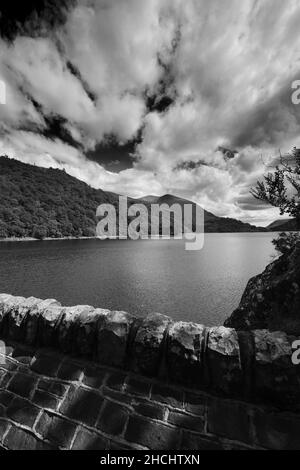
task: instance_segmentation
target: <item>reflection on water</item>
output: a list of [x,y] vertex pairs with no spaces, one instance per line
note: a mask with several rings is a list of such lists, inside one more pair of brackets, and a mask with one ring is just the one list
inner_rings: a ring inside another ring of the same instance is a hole
[[225,318],[236,308],[249,278],[261,272],[270,261],[274,250],[271,240],[275,237],[274,233],[238,233],[234,234],[206,234],[204,248],[200,251],[184,251],[184,240],[142,240],[138,241],[124,240],[89,240],[0,243],[0,291],[17,295],[55,298],[65,305],[88,304],[100,307],[127,311],[141,315],[156,311],[169,315],[174,319],[191,321],[213,325],[223,323]]

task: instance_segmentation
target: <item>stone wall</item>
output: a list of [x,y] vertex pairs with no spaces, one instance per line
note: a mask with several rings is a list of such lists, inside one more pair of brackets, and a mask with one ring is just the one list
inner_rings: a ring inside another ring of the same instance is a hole
[[0,349],[0,441],[3,448],[85,448],[112,449],[139,448],[164,449],[247,448],[300,448],[300,417],[298,413],[300,401],[300,367],[292,364],[292,344],[295,339],[281,332],[273,333],[266,330],[242,332],[222,327],[207,328],[194,323],[176,322],[160,314],[152,314],[145,318],[137,318],[125,312],[113,312],[88,306],[64,307],[54,300],[44,300],[0,295],[0,339],[4,340]]

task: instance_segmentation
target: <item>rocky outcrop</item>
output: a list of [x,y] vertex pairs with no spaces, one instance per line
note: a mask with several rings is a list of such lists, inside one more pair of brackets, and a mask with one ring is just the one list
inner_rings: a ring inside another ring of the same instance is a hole
[[283,331],[289,334],[296,335],[300,335],[300,243],[297,243],[295,249],[289,254],[283,255],[268,266],[263,273],[255,277],[250,280],[242,297],[240,305],[226,321],[224,326],[242,330],[265,329],[273,331]]

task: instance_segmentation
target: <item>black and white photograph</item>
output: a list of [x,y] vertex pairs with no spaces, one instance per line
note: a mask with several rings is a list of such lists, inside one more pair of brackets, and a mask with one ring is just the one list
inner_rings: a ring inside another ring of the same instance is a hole
[[299,0],[50,0],[0,0],[0,460],[24,450],[36,455],[84,455],[97,465],[199,465],[208,451],[273,451],[300,450],[300,4]]

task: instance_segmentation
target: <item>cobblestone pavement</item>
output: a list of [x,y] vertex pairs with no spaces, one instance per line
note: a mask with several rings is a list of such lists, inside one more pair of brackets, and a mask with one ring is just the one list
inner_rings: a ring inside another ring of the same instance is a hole
[[[5,449],[73,449],[106,450],[141,449],[172,449],[176,450],[235,449],[262,447],[274,448],[299,447],[300,423],[298,416],[291,417],[288,413],[267,413],[258,407],[222,399],[172,386],[112,368],[105,368],[45,349],[32,349],[14,344],[7,344],[0,355],[0,448]],[[296,433],[293,441],[290,436],[292,431]],[[280,424],[280,432],[276,429]]]

